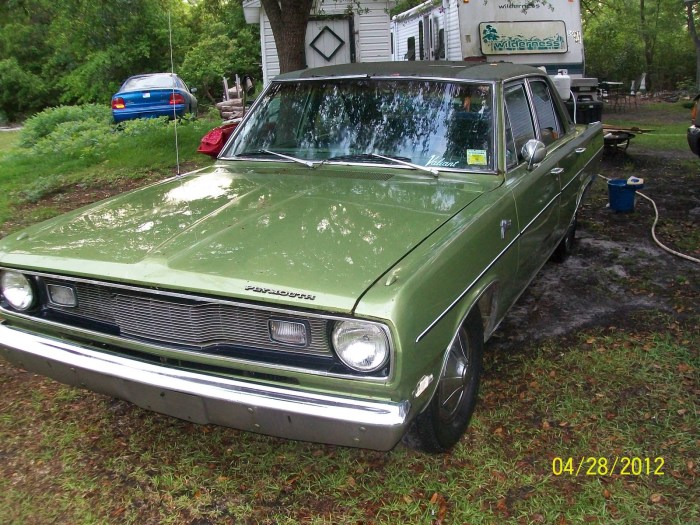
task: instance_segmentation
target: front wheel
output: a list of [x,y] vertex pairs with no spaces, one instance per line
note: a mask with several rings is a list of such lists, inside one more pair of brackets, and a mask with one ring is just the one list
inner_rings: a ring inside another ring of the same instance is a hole
[[460,438],[468,425],[476,404],[482,368],[483,330],[478,312],[472,312],[460,329],[449,349],[435,393],[427,408],[415,420],[407,436],[408,445],[430,452],[445,452],[452,448]]

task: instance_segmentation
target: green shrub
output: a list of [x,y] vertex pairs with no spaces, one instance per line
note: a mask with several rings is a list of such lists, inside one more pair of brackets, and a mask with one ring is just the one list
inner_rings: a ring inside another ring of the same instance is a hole
[[53,155],[60,154],[83,158],[89,155],[103,155],[110,144],[117,140],[115,130],[108,121],[99,118],[89,117],[84,119],[57,123],[49,134],[40,138],[33,146],[31,152],[38,155]]
[[96,122],[100,128],[111,125],[111,109],[106,105],[88,104],[79,106],[61,106],[47,109],[35,115],[27,120],[21,133],[19,145],[26,148],[32,147],[40,141],[55,132],[60,124],[71,122],[85,122],[90,121],[93,126]]

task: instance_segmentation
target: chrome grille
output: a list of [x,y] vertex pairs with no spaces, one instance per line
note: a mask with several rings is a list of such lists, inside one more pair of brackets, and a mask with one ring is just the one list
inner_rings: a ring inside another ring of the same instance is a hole
[[[57,279],[45,279],[46,284],[69,284],[75,288],[78,301],[77,307],[62,307],[58,305],[48,305],[52,309],[94,320],[108,323],[118,326],[121,335],[133,337],[161,344],[178,345],[203,349],[220,345],[242,346],[247,348],[295,352],[316,355],[330,355],[327,333],[327,320],[276,314],[272,312],[231,304],[184,299],[160,295],[127,291],[107,285],[65,281]],[[279,319],[304,320],[310,326],[310,343],[306,348],[289,347],[270,340],[268,325],[271,318]]]

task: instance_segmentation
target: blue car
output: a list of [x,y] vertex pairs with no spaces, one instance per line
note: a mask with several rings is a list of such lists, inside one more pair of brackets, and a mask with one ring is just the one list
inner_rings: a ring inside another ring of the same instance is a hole
[[181,117],[189,112],[196,117],[198,104],[197,100],[193,94],[197,89],[191,89],[176,75],[169,73],[157,73],[132,76],[124,82],[119,91],[112,98],[111,104],[113,117],[115,122],[139,118],[152,118],[166,116],[172,118]]

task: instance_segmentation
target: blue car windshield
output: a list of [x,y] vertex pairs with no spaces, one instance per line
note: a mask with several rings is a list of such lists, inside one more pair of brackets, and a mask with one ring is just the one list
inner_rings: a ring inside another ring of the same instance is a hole
[[430,168],[487,171],[494,170],[493,90],[491,84],[461,83],[415,79],[341,79],[274,83],[240,129],[222,157],[227,158],[265,158],[266,153],[274,152],[313,162],[383,162],[374,155],[390,157]]
[[120,91],[135,91],[151,89],[160,89],[165,88],[169,89],[182,87],[178,81],[177,77],[170,74],[154,74],[150,75],[130,78],[125,82]]

